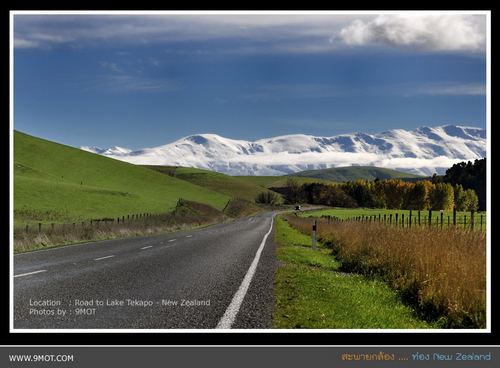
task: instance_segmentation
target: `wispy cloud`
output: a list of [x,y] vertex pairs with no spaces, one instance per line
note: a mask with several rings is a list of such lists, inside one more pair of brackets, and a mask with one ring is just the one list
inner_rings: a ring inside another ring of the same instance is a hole
[[149,93],[158,92],[172,92],[181,89],[178,83],[170,80],[154,78],[145,78],[140,76],[120,74],[122,75],[111,75],[100,77],[95,80],[95,83],[98,88],[115,92],[151,92]]
[[179,82],[160,76],[151,77],[145,72],[146,68],[141,65],[145,64],[155,67],[159,66],[160,62],[155,58],[150,57],[145,60],[147,61],[139,60],[132,62],[130,60],[124,61],[122,65],[115,62],[101,61],[98,63],[103,69],[105,73],[89,78],[93,87],[114,92],[168,92],[177,91],[181,89]]
[[279,101],[285,99],[298,99],[321,98],[338,96],[346,94],[346,89],[336,85],[317,83],[289,83],[285,84],[270,84],[257,86],[255,92],[248,94],[244,97],[254,102],[263,101]]
[[104,67],[111,70],[121,74],[122,72],[123,74],[124,70],[123,68],[118,66],[116,63],[112,63],[104,61],[101,61],[99,64]]
[[398,94],[403,96],[426,95],[439,95],[462,96],[482,96],[486,95],[486,87],[485,83],[465,83],[457,81],[439,81],[437,82],[427,82],[411,83],[389,86],[386,89],[392,94]]
[[423,94],[438,95],[486,95],[486,85],[482,83],[468,83],[453,82],[449,83],[439,83],[429,84],[423,87],[417,92]]
[[[455,13],[419,13],[405,12],[393,14],[378,14],[320,12],[314,13],[280,12],[262,13],[218,13],[203,14],[198,12],[188,13],[166,13],[150,14],[126,12],[121,14],[16,14],[14,20],[14,44],[16,48],[36,48],[49,49],[63,46],[78,49],[103,45],[145,45],[186,42],[225,41],[216,45],[219,52],[253,53],[258,52],[312,53],[337,51],[347,46],[388,45],[393,47],[435,51],[484,51],[486,42],[486,16]],[[228,43],[232,40],[241,42]]]
[[438,81],[434,82],[423,82],[392,84],[382,84],[374,86],[367,86],[339,85],[323,83],[273,84],[256,86],[254,92],[247,94],[243,97],[253,102],[268,101],[279,101],[289,99],[311,99],[337,97],[360,96],[403,96],[407,97],[419,95],[434,95],[477,96],[486,95],[486,87],[485,83],[465,83],[457,81]]
[[103,45],[145,45],[186,42],[203,42],[211,40],[246,40],[232,44],[222,43],[217,46],[222,50],[242,53],[257,52],[318,52],[332,49],[329,39],[332,34],[336,33],[354,19],[355,15],[342,15],[325,12],[312,14],[282,13],[250,13],[202,14],[194,12],[174,14],[136,14],[132,13],[116,14],[16,14],[14,18],[14,44],[16,48],[36,48],[49,49],[63,46],[78,49]]

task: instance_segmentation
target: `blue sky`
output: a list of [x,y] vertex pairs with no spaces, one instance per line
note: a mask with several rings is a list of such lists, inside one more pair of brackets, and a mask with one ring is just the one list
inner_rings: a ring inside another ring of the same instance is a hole
[[487,127],[488,13],[431,12],[349,13],[325,12],[227,12],[221,13],[185,12],[58,13],[13,12],[12,44],[13,60],[13,128],[26,133],[75,147],[86,145],[104,148],[117,146],[135,149],[160,146],[192,134],[213,133],[232,139],[254,140],[295,133],[328,136],[359,131],[373,133],[391,129],[414,129],[421,126],[457,125]]

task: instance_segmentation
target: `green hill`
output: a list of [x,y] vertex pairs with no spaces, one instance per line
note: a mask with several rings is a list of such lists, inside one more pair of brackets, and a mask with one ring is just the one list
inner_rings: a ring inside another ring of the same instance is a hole
[[113,218],[129,214],[146,213],[163,213],[172,211],[180,198],[208,204],[219,210],[223,209],[229,201],[230,196],[139,166],[123,162],[14,131],[13,170],[14,176],[13,187],[14,219],[16,225],[31,222],[73,222],[99,218]]
[[166,166],[146,165],[144,166],[148,168],[205,188],[215,191],[233,198],[241,198],[253,202],[259,193],[266,190],[258,185],[243,180],[238,176],[230,176],[220,173],[202,169],[183,167]]
[[287,176],[300,177],[307,177],[316,178],[338,182],[345,182],[360,179],[373,181],[378,177],[382,180],[385,179],[391,179],[414,180],[420,178],[425,180],[426,177],[394,170],[370,166],[351,166],[347,167],[341,167],[317,170],[310,170],[294,173]]
[[292,174],[289,176],[235,176],[240,180],[256,185],[262,188],[279,188],[287,186],[287,180],[291,178],[300,184],[315,182],[328,184],[332,184],[330,181],[318,178],[306,177],[299,177]]

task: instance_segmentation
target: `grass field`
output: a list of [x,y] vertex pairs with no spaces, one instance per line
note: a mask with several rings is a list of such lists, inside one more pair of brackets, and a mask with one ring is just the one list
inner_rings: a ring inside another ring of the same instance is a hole
[[75,222],[103,218],[110,218],[137,213],[162,213],[171,212],[180,198],[208,204],[219,210],[226,206],[231,197],[215,191],[142,167],[115,160],[27,135],[14,130],[14,150],[13,165],[14,179],[13,183],[14,225],[21,226],[28,223],[41,222]]
[[231,176],[220,173],[202,169],[182,167],[144,165],[149,168],[188,182],[222,194],[232,198],[241,198],[253,202],[260,192],[267,191],[267,189],[249,181],[244,180],[237,176]]
[[332,182],[327,180],[315,178],[305,177],[298,177],[276,176],[234,176],[241,180],[252,184],[257,185],[263,188],[279,188],[287,186],[287,180],[292,179],[300,185],[307,183],[317,183],[333,184]]
[[[430,227],[424,226],[408,228],[391,226],[381,223],[370,223],[354,221],[330,221],[326,218],[317,218],[317,237],[330,248],[341,263],[341,270],[348,272],[354,272],[373,276],[383,280],[392,288],[397,291],[426,318],[437,320],[446,328],[486,328],[486,266],[486,232],[466,230],[460,227]],[[285,217],[294,228],[308,235],[312,232],[311,219],[292,215]],[[310,212],[317,215],[322,212]]]
[[276,256],[282,262],[275,275],[276,309],[274,319],[274,328],[285,329],[427,329],[440,327],[435,323],[429,323],[419,319],[412,308],[403,304],[398,293],[376,278],[370,278],[357,274],[348,274],[341,271],[341,262],[334,258],[331,250],[319,243],[316,251],[311,250],[311,238],[292,227],[278,215],[275,227],[275,241],[281,244],[276,251]]

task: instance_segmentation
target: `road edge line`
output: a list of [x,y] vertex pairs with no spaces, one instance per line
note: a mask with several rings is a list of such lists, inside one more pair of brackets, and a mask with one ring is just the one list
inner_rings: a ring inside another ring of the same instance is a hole
[[269,231],[265,235],[257,251],[253,261],[246,273],[244,278],[242,282],[234,296],[230,304],[226,310],[223,316],[215,328],[218,329],[230,329],[236,318],[254,275],[263,249],[268,237],[273,229],[274,219],[274,214],[271,218],[271,225]]

